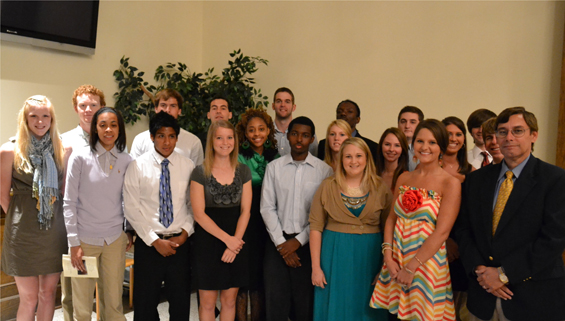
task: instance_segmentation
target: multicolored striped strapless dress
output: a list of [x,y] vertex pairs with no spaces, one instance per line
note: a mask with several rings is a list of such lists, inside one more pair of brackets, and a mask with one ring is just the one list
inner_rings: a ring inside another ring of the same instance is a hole
[[[436,254],[416,270],[411,287],[404,289],[392,279],[385,264],[381,271],[371,299],[370,307],[388,309],[390,313],[395,314],[402,320],[420,320],[424,321],[455,320],[455,314],[452,289],[445,244],[444,243]],[[394,205],[395,212],[398,217],[395,226],[393,242],[393,258],[401,268],[411,260],[428,237],[435,229],[442,196],[433,191],[401,185],[399,195]]]

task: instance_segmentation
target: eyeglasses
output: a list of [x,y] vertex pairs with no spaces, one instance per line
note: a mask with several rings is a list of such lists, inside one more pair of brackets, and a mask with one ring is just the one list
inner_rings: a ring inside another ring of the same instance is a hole
[[[525,132],[526,134],[527,129],[522,127],[517,127],[510,130],[513,136],[518,138],[524,136]],[[498,129],[496,132],[496,137],[499,138],[503,138],[507,137],[509,131],[506,129]]]

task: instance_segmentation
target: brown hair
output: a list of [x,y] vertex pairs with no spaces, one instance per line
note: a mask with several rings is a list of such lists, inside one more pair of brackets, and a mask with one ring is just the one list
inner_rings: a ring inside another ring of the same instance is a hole
[[470,133],[473,128],[480,128],[483,123],[487,120],[493,117],[497,117],[495,113],[487,109],[478,109],[471,113],[467,121],[467,127]]
[[295,102],[295,98],[293,93],[289,88],[285,87],[279,87],[275,92],[273,96],[273,101],[274,103],[276,99],[276,95],[281,92],[285,92],[290,94],[292,98],[292,103],[294,106]]
[[421,129],[428,129],[432,134],[436,140],[440,149],[442,154],[445,154],[449,141],[448,134],[445,125],[437,119],[426,119],[419,123],[414,133],[414,142],[415,142],[418,134]]
[[463,133],[464,141],[463,146],[458,150],[456,157],[459,165],[458,172],[465,175],[470,173],[472,169],[472,165],[468,161],[467,150],[466,145],[467,147],[467,142],[466,138],[467,134],[465,127],[465,125],[462,120],[454,116],[443,118],[442,122],[445,126],[452,125],[456,126]]
[[178,106],[179,109],[182,109],[183,102],[183,98],[178,91],[171,89],[167,88],[160,91],[155,95],[154,100],[155,108],[157,108],[159,104],[160,100],[165,100],[165,101],[171,98],[171,97],[176,99]]
[[376,161],[376,171],[377,175],[382,176],[385,166],[385,161],[382,149],[383,144],[384,140],[389,134],[393,134],[399,140],[402,151],[400,156],[397,161],[398,163],[397,167],[394,172],[393,177],[392,184],[392,188],[396,187],[396,182],[399,176],[404,172],[409,170],[408,165],[409,149],[407,139],[405,135],[401,130],[396,127],[392,127],[385,130],[380,139],[379,144],[377,150]]
[[496,132],[496,117],[493,117],[483,122],[482,126],[482,133],[483,141],[486,137],[487,136],[492,135],[494,136]]
[[[538,127],[537,120],[534,114],[528,111],[523,107],[511,107],[504,110],[497,116],[495,128],[498,129],[498,126],[503,123],[508,123],[510,116],[515,115],[522,115],[531,132],[538,132]],[[531,150],[533,153],[534,149],[534,143],[532,143]]]

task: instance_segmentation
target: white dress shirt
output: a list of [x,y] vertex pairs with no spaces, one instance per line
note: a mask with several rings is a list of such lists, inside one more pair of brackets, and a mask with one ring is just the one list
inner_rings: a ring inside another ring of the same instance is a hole
[[190,202],[189,187],[189,180],[192,172],[195,167],[193,161],[174,151],[168,158],[169,162],[170,184],[173,207],[173,223],[167,228],[160,222],[159,207],[159,191],[161,171],[161,163],[165,158],[154,150],[144,154],[132,162],[126,171],[123,191],[124,201],[124,211],[126,218],[139,236],[149,246],[159,238],[156,234],[175,234],[186,230],[189,236],[194,232],[194,220]]
[[419,160],[414,158],[415,154],[413,145],[411,144],[409,145],[408,154],[408,170],[413,172],[419,163]]
[[333,174],[332,168],[324,162],[315,157],[309,153],[305,161],[295,162],[290,154],[281,157],[268,164],[263,182],[261,205],[261,213],[271,239],[276,246],[286,242],[282,232],[289,234],[297,234],[296,239],[303,245],[309,241],[309,213],[314,194],[323,180]]
[[89,147],[89,143],[90,135],[85,131],[78,125],[77,127],[60,135],[64,145],[72,147],[73,151],[77,150],[82,148]]
[[[476,169],[480,169],[482,166],[482,162],[483,164],[484,156],[480,153],[484,151],[482,150],[475,145],[473,149],[469,150],[467,153],[468,162]],[[493,162],[493,157],[487,151],[489,162]]]
[[[176,145],[175,151],[181,155],[191,159],[196,166],[202,164],[203,160],[203,153],[202,144],[199,138],[193,134],[181,128]],[[146,153],[154,150],[154,145],[151,139],[149,130],[141,133],[136,136],[132,144],[132,149],[130,155],[135,159]]]

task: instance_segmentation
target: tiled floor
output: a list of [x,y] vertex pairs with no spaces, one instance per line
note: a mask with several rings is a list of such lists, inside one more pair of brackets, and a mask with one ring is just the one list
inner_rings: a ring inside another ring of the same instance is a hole
[[[191,302],[190,304],[191,308],[190,321],[198,321],[198,315],[196,298],[196,294],[194,292],[191,296]],[[164,301],[159,304],[158,308],[160,320],[164,321],[169,320],[168,315],[168,302]],[[129,308],[129,300],[127,296],[124,296],[123,307],[124,305],[124,313],[126,320],[131,321],[133,320],[133,310]],[[62,309],[57,309],[54,316],[53,321],[64,321],[63,316]],[[94,311],[92,314],[92,320],[95,321],[96,319],[96,314]],[[93,307],[94,310],[94,304]]]

